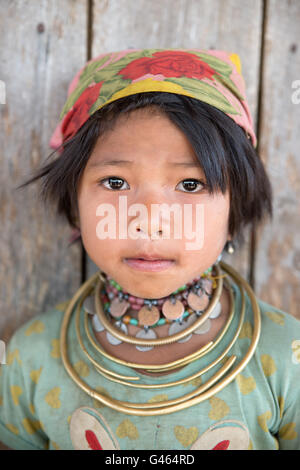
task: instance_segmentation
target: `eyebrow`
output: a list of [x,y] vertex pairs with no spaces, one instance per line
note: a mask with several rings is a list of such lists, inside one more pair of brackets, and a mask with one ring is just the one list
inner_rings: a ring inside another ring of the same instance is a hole
[[[87,168],[88,169],[95,168],[95,167],[116,166],[131,166],[136,163],[135,162],[127,160],[101,160],[101,161],[90,163]],[[199,168],[201,164],[194,162],[171,162],[170,161],[169,166],[178,166],[192,168]]]

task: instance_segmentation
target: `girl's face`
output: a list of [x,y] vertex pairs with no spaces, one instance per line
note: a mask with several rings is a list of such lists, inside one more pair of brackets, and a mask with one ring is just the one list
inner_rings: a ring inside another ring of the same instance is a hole
[[[98,267],[121,285],[123,289],[133,295],[144,298],[160,298],[170,294],[205,271],[216,261],[229,237],[228,226],[230,204],[229,192],[210,195],[205,186],[205,175],[186,136],[164,114],[150,112],[144,109],[139,109],[126,116],[121,116],[114,127],[99,138],[86,166],[78,186],[78,202],[80,227],[83,244],[90,258]],[[163,258],[173,260],[165,269],[154,271],[143,268],[138,269],[126,260],[143,254],[153,255],[157,258]],[[159,224],[153,204],[159,205],[164,204]],[[138,211],[134,212],[133,204],[139,204]],[[108,232],[108,238],[104,238],[103,232]],[[111,209],[109,219],[107,208]],[[120,226],[124,229],[121,235]],[[110,224],[105,226],[104,220]]]

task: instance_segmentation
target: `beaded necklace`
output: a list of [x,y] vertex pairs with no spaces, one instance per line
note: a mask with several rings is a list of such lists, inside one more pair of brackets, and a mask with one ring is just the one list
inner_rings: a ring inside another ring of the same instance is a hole
[[[212,297],[212,293],[217,277],[212,275],[213,267],[210,268],[190,282],[180,287],[169,296],[159,299],[145,299],[134,296],[123,290],[119,284],[109,276],[102,272],[100,276],[104,283],[100,295],[104,311],[114,326],[127,335],[129,324],[140,327],[135,338],[150,339],[158,338],[153,328],[169,323],[169,337],[185,329],[196,321],[206,310]],[[99,333],[105,329],[99,318],[95,313],[93,297],[87,297],[83,305],[86,312],[93,315],[93,327]],[[221,306],[219,299],[206,322],[193,332],[197,334],[205,334],[210,330],[211,324],[210,320],[218,317],[221,312]],[[108,329],[105,336],[111,345],[120,345],[123,341],[119,339]],[[151,351],[152,346],[135,345],[139,351]],[[137,317],[126,314],[130,307],[137,312]],[[193,336],[190,334],[178,342],[186,342]]]

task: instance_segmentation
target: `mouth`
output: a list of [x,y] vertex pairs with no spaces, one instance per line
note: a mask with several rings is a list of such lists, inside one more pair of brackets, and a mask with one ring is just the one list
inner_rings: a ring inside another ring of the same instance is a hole
[[127,265],[136,270],[142,271],[146,271],[155,272],[161,271],[171,268],[175,263],[175,259],[169,259],[154,255],[143,255],[138,257],[124,258],[123,260]]

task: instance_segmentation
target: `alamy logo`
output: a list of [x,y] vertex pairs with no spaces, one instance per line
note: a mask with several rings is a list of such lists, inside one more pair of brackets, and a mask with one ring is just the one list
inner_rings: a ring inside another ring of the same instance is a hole
[[292,82],[292,88],[295,89],[296,89],[292,94],[291,99],[293,104],[300,104],[300,80],[296,80]]
[[0,104],[5,104],[6,102],[6,91],[5,84],[1,79],[0,82]]
[[[183,207],[178,204],[151,204],[151,211],[150,218],[151,222],[150,239],[182,239],[195,240],[192,242],[185,242],[186,250],[198,250],[202,248],[204,243],[204,205],[199,203],[197,204],[184,204]],[[119,196],[118,210],[113,204],[107,203],[98,204],[96,211],[96,217],[102,216],[96,227],[96,235],[98,239],[125,239],[130,238],[135,240],[141,238],[145,239],[149,238],[148,233],[148,207],[141,203],[131,204],[128,208],[127,203],[127,196]],[[138,216],[128,224],[127,216]],[[174,230],[171,231],[171,224],[170,222],[172,212],[174,222],[173,226]],[[163,236],[157,235],[159,231]],[[117,213],[118,215],[118,225],[117,222]]]
[[4,341],[0,340],[0,364],[6,364],[6,350],[5,343]]

